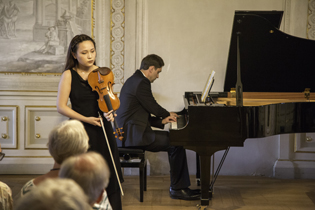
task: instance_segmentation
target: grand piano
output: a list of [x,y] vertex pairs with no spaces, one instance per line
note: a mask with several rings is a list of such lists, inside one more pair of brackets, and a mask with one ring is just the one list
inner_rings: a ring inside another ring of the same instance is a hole
[[[230,147],[242,147],[246,138],[258,138],[281,134],[315,132],[315,97],[310,90],[315,90],[315,41],[300,38],[289,35],[279,30],[283,12],[279,11],[235,11],[230,47],[223,92],[214,93],[210,92],[207,99],[203,104],[200,99],[201,92],[185,92],[184,97],[185,108],[179,114],[183,116],[179,118],[176,128],[170,127],[170,141],[172,145],[179,146],[195,151],[199,156],[200,163],[201,201],[201,206],[209,206],[209,200],[212,196],[212,189],[215,179],[210,182],[210,158],[216,151],[225,150],[225,157]],[[221,160],[220,167],[223,163]]]

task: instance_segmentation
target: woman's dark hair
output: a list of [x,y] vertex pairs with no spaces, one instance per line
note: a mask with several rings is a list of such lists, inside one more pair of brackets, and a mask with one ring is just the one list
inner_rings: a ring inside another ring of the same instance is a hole
[[150,54],[143,58],[140,66],[140,70],[143,69],[143,70],[147,70],[150,66],[154,66],[156,68],[160,68],[164,66],[164,62],[162,58],[159,56],[154,54]]
[[[91,41],[96,49],[96,45],[94,40],[89,36],[84,34],[79,34],[81,35],[76,35],[71,41],[68,48],[67,54],[65,67],[64,71],[70,69],[74,68],[78,63],[77,59],[74,58],[72,54],[72,53],[76,53],[78,48],[78,44],[79,44],[84,41]],[[95,65],[96,65],[95,61],[94,64]]]

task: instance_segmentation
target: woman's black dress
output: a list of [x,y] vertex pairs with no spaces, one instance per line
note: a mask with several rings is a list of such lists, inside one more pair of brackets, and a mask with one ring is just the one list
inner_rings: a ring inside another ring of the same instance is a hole
[[[121,181],[123,181],[120,164],[119,155],[115,138],[113,133],[113,129],[111,123],[106,120],[103,116],[103,112],[99,109],[97,101],[99,97],[97,92],[92,90],[92,89],[89,85],[87,80],[83,80],[82,78],[75,70],[71,69],[71,73],[72,77],[70,97],[71,105],[73,110],[87,117],[99,117],[98,113],[100,113],[103,119],[105,129],[107,136],[116,165],[116,168],[119,175]],[[111,174],[108,187],[106,189],[108,196],[115,192],[120,191],[119,185],[116,176],[110,155],[103,131],[101,127],[82,122],[84,126],[89,137],[89,151],[95,151],[101,154],[107,162],[109,166]]]

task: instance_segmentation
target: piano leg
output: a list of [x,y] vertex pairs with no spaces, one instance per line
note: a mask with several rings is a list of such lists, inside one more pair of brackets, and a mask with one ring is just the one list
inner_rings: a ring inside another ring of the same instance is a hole
[[200,155],[200,166],[202,170],[201,171],[201,206],[208,206],[209,204],[209,192],[210,174],[210,162],[211,156],[205,155]]
[[[213,174],[213,179],[211,181],[210,187],[209,189],[211,193],[211,197],[209,198],[212,198],[212,195],[214,184],[217,178],[222,167],[227,155],[229,151],[230,147],[228,147],[225,151],[218,166],[216,171],[214,175]],[[213,165],[214,163],[214,159],[213,160]],[[212,156],[214,157],[214,155]]]
[[200,186],[200,166],[199,155],[200,154],[196,153],[196,178],[197,186]]

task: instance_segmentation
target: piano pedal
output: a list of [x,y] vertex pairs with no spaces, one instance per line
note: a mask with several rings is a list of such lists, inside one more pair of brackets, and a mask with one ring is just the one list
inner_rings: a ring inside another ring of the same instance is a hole
[[[206,210],[208,206],[202,206],[201,204],[197,204],[196,206],[198,210]],[[210,209],[209,208],[209,210],[210,210]]]
[[213,194],[213,192],[211,191],[209,191],[209,200],[212,200]]
[[196,179],[196,182],[197,186],[200,186],[200,182],[201,184],[200,179]]

